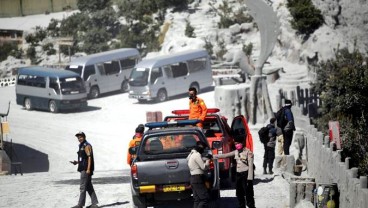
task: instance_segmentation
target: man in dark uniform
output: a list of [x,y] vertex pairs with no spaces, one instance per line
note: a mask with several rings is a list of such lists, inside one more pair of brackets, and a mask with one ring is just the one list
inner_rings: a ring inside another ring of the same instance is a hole
[[285,100],[285,104],[284,108],[285,114],[285,119],[284,117],[285,121],[286,119],[285,126],[282,127],[282,132],[284,139],[284,153],[285,155],[289,155],[290,154],[289,151],[292,141],[293,136],[293,132],[296,130],[295,127],[294,119],[293,114],[291,110],[292,104],[291,100]]
[[77,165],[78,163],[78,170],[81,174],[80,181],[80,195],[78,204],[71,208],[81,208],[85,205],[86,193],[87,191],[89,195],[90,195],[92,204],[92,205],[88,207],[95,208],[97,208],[98,200],[92,184],[92,177],[94,169],[94,161],[93,152],[91,144],[86,141],[86,135],[82,132],[78,132],[75,136],[77,137],[80,144],[79,145],[79,149],[77,153],[78,155],[78,161],[70,161],[72,164]]

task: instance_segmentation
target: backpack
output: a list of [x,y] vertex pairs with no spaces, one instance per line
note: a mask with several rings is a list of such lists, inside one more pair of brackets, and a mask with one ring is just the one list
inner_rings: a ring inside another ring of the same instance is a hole
[[265,143],[269,142],[269,128],[267,127],[262,127],[258,132],[259,137],[261,141],[261,142],[265,144]]
[[277,126],[281,128],[282,129],[286,126],[286,122],[284,121],[286,121],[285,116],[285,110],[282,106],[282,108],[280,108],[277,112],[275,116],[276,118]]

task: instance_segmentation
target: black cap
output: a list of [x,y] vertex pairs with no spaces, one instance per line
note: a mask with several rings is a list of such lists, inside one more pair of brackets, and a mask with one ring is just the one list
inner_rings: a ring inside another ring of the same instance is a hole
[[286,99],[285,102],[286,107],[287,106],[291,106],[292,104],[291,100]]
[[83,138],[86,138],[85,133],[81,131],[79,132],[75,135],[76,137],[81,136],[83,136]]
[[135,132],[138,133],[143,133],[144,131],[144,126],[142,125],[141,127],[140,125],[136,128]]

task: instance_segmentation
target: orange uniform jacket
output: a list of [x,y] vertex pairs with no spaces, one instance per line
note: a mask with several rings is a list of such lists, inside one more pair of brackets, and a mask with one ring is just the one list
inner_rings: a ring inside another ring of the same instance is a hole
[[[195,102],[194,103],[191,99],[189,102],[189,119],[198,119],[202,121],[203,122],[206,116],[207,112],[207,108],[203,100],[203,99],[197,97]],[[201,127],[203,126],[201,125],[196,125]]]
[[135,155],[131,155],[129,152],[129,150],[132,146],[133,147],[139,146],[140,142],[141,142],[142,136],[135,136],[134,139],[132,139],[129,143],[127,157],[127,164],[130,165],[131,165],[131,163],[135,157]]

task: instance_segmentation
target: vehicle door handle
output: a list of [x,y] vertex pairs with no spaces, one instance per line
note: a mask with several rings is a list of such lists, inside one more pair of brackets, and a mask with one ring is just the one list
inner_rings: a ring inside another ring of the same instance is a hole
[[51,96],[51,93],[48,93],[49,96]]
[[97,82],[97,79],[93,80],[96,82]]
[[118,74],[114,75],[117,77],[120,75]]

